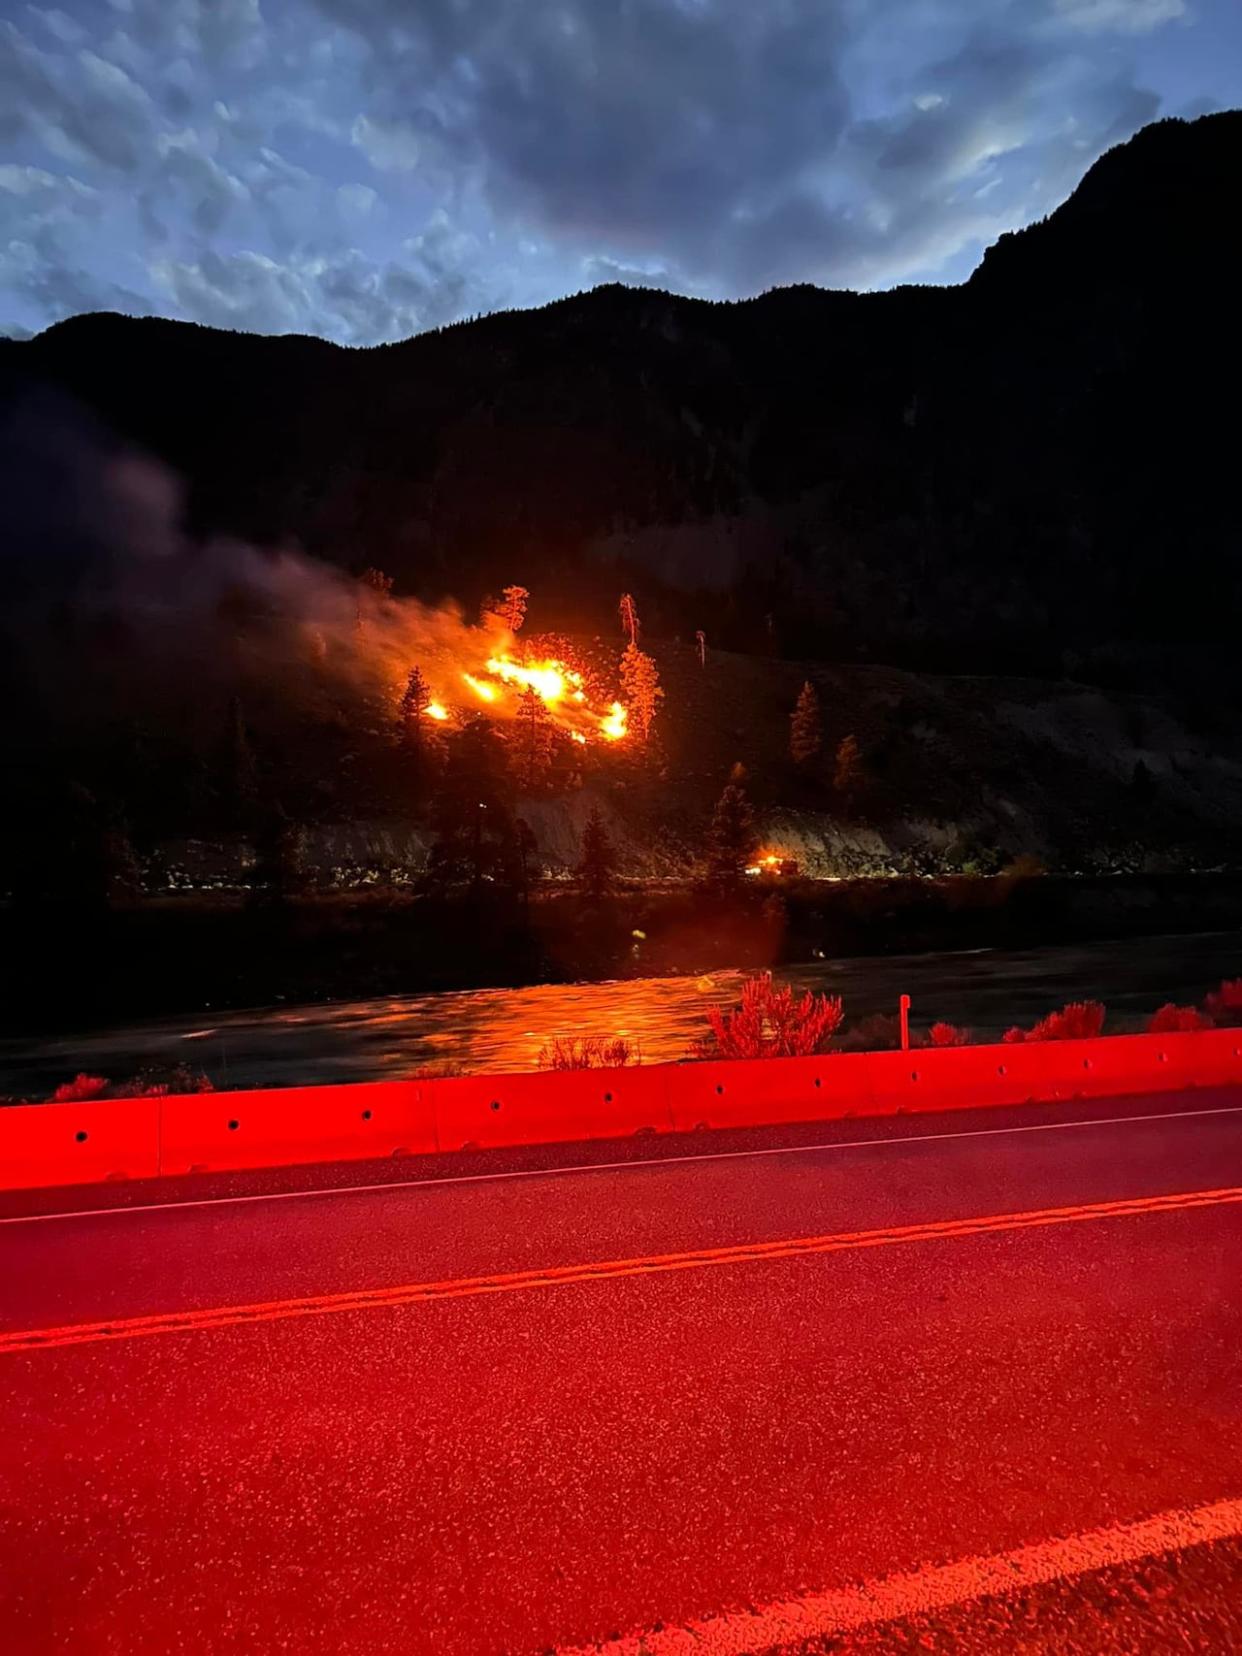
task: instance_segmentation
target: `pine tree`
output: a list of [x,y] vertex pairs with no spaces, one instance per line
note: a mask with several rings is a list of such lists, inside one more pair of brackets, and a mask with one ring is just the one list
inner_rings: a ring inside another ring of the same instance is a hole
[[791,716],[790,741],[790,755],[797,765],[807,765],[821,751],[822,735],[819,701],[815,689],[808,680],[801,688],[794,711]]
[[415,664],[409,670],[404,690],[399,704],[398,721],[402,743],[416,760],[423,758],[427,740],[427,710],[432,701],[431,692],[419,667]]
[[635,601],[629,593],[622,595],[619,605],[619,613],[623,629],[628,633],[631,646],[636,646],[640,630],[640,623]]
[[852,800],[862,781],[862,765],[859,745],[854,735],[850,734],[842,739],[836,751],[834,778],[834,789],[848,803]]
[[702,629],[698,629],[695,634],[696,648],[698,655],[701,668],[705,668],[706,658],[706,634]]
[[631,641],[623,653],[620,665],[620,677],[630,725],[640,742],[646,742],[656,714],[658,702],[663,699],[664,691],[660,688],[658,670],[653,659]]
[[738,886],[758,849],[758,840],[752,811],[743,789],[731,782],[724,790],[715,808],[707,839],[706,876],[708,884],[718,889],[727,890]]
[[358,587],[356,601],[356,619],[358,630],[362,629],[364,622],[363,611],[368,593],[372,593],[379,598],[386,598],[390,596],[394,582],[392,577],[374,566],[368,566],[358,578]]
[[511,633],[515,634],[520,631],[525,619],[529,593],[528,589],[518,585],[504,587],[501,599],[494,607],[494,613],[500,618]]
[[593,805],[582,833],[580,859],[577,872],[582,892],[589,901],[597,904],[613,890],[616,862],[616,855],[598,807]]
[[430,854],[426,882],[427,888],[448,894],[465,890],[477,898],[486,884],[497,894],[517,891],[521,882],[521,851],[517,827],[508,806],[509,785],[506,775],[504,748],[490,722],[478,715],[448,740],[446,761],[436,794],[432,814],[437,836]]
[[555,731],[545,704],[534,689],[528,688],[520,695],[512,743],[516,775],[520,786],[528,791],[536,788],[547,779],[552,762]]

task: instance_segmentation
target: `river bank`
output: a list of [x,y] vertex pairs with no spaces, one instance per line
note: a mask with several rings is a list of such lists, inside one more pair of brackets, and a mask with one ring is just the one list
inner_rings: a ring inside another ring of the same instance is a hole
[[[707,1007],[736,1000],[744,973],[734,970],[706,974],[364,999],[135,1022],[117,1028],[0,1041],[0,1091],[11,1096],[43,1096],[79,1070],[118,1079],[150,1066],[190,1065],[223,1087],[265,1086],[410,1077],[428,1066],[502,1072],[535,1068],[541,1046],[555,1035],[625,1037],[639,1048],[644,1062],[676,1061],[703,1030]],[[1141,1029],[1149,1013],[1163,1001],[1200,1002],[1206,991],[1242,970],[1242,931],[1226,931],[1019,949],[847,958],[782,967],[776,975],[801,987],[842,996],[849,1022],[895,1011],[899,994],[910,993],[916,1030],[942,1019],[970,1027],[978,1039],[997,1038],[1011,1023],[1028,1024],[1070,999],[1098,998],[1108,1005],[1107,1033]]]

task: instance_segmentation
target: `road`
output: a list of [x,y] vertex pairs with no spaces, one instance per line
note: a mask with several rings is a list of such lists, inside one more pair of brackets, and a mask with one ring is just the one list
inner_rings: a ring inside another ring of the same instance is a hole
[[[624,1037],[640,1049],[645,1062],[676,1061],[704,1031],[707,1007],[736,1002],[745,974],[731,970],[698,977],[637,978],[605,983],[550,984],[216,1013],[207,1007],[196,1014],[89,1032],[29,1035],[0,1041],[0,1090],[13,1096],[40,1098],[80,1071],[120,1081],[146,1067],[184,1063],[206,1072],[217,1086],[237,1088],[404,1078],[432,1065],[500,1072],[533,1069],[542,1046],[554,1036]],[[915,1026],[925,1028],[940,1019],[971,1027],[979,1038],[997,1038],[1013,1023],[1028,1025],[1071,999],[1096,998],[1107,1003],[1109,1032],[1140,1030],[1151,1012],[1166,1001],[1199,1005],[1208,991],[1242,971],[1242,935],[1231,931],[1175,937],[1143,937],[1011,950],[991,949],[822,961],[778,968],[777,975],[802,989],[842,996],[848,1021],[895,1011],[901,993],[912,994]]]
[[9,1197],[0,1207],[0,1622],[5,1652],[139,1653],[562,1654],[609,1642],[623,1656],[762,1651],[1208,1651],[1242,1647],[1242,1089],[1124,1100],[259,1174]]

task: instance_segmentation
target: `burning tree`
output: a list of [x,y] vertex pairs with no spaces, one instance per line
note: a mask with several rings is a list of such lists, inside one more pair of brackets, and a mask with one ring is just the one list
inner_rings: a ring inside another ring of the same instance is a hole
[[529,686],[520,695],[512,740],[512,750],[518,782],[527,790],[534,789],[547,779],[552,763],[555,731],[547,707],[535,689]]
[[692,1045],[693,1056],[708,1059],[760,1059],[810,1056],[828,1049],[843,1020],[843,1006],[840,997],[817,996],[809,991],[797,999],[791,986],[776,989],[770,973],[764,973],[745,982],[740,1004],[730,1012],[716,1006],[708,1012],[709,1034]]
[[616,855],[598,806],[593,806],[582,833],[578,876],[583,894],[592,902],[600,902],[612,891],[615,879]]
[[731,782],[724,790],[715,808],[707,839],[706,878],[709,885],[722,890],[732,889],[740,885],[759,845],[753,814],[743,789]]
[[640,630],[640,623],[635,602],[632,596],[628,593],[622,595],[619,604],[619,613],[623,629],[627,632],[631,646],[636,646]]
[[528,589],[519,585],[511,585],[504,588],[500,599],[489,604],[490,611],[498,617],[509,631],[515,634],[520,631],[526,617],[527,606],[530,595]]
[[819,754],[822,743],[822,733],[819,700],[814,688],[808,680],[803,685],[790,721],[790,754],[795,763],[801,766],[807,764]]
[[654,660],[631,641],[622,655],[620,669],[622,691],[633,728],[640,741],[646,741],[656,714],[657,704],[665,695],[659,684],[659,674]]

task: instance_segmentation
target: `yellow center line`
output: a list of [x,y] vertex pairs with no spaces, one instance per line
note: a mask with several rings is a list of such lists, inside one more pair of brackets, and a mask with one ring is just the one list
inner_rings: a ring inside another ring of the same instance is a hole
[[0,1332],[0,1355],[163,1334],[197,1331],[334,1313],[368,1310],[638,1276],[848,1251],[1241,1203],[1242,1186],[938,1221],[851,1232],[739,1244],[723,1247],[342,1292],[263,1302],[169,1312],[38,1329]]

